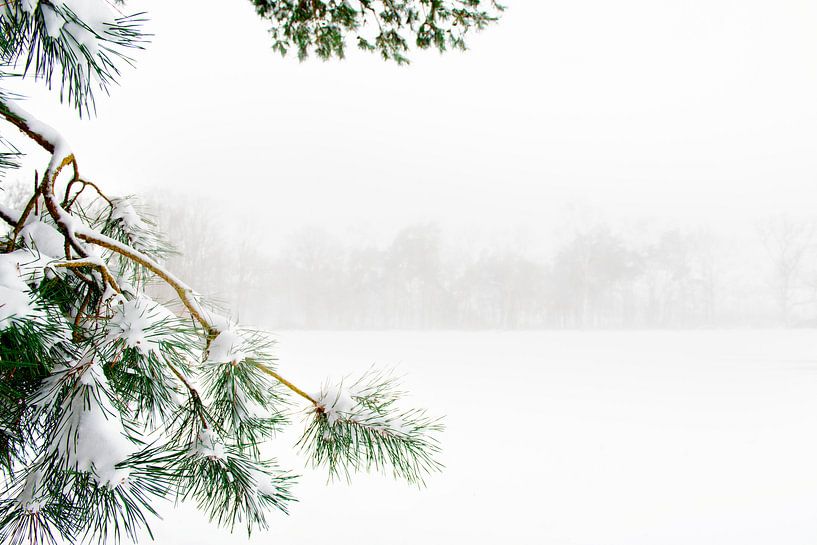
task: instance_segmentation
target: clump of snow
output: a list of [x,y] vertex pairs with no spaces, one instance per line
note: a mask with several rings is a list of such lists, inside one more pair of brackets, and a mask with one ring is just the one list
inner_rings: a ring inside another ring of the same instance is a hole
[[69,38],[65,40],[66,45],[73,48],[83,45],[91,55],[96,55],[99,50],[99,40],[105,36],[107,28],[117,20],[117,13],[106,0],[51,0],[47,3],[36,0],[23,0],[20,4],[23,10],[31,15],[38,6],[43,17],[48,35],[52,38],[59,38],[63,30]]
[[410,430],[400,415],[389,410],[390,414],[383,413],[373,409],[371,404],[366,401],[368,395],[365,384],[360,391],[361,386],[359,382],[347,388],[342,382],[336,386],[325,386],[315,398],[330,426],[334,426],[338,422],[352,422],[386,433],[406,436],[410,434]]
[[142,354],[146,356],[152,353],[158,353],[159,347],[159,341],[155,330],[151,332],[161,321],[176,318],[171,312],[148,297],[142,294],[131,300],[119,299],[120,305],[115,305],[113,316],[107,325],[108,340],[124,340],[126,347],[135,348]]
[[38,285],[44,275],[44,268],[47,263],[46,259],[27,250],[19,250],[6,254],[0,254],[0,330],[6,329],[14,318],[32,318],[41,316],[41,312],[37,307],[28,283]]
[[121,228],[127,235],[130,243],[134,248],[141,249],[148,248],[152,245],[148,234],[148,226],[142,219],[128,198],[117,198],[113,200],[113,205],[111,213],[111,219],[119,222]]
[[42,508],[46,503],[42,501],[30,501],[22,504],[23,509],[27,512],[31,514],[35,514],[39,513]]
[[22,10],[28,14],[32,14],[35,10],[39,4],[39,0],[20,0],[19,5]]
[[10,287],[15,286],[20,286],[18,279],[23,285],[30,284],[37,286],[42,282],[43,278],[50,278],[54,273],[47,268],[51,261],[50,257],[25,249],[21,249],[5,254],[0,254],[0,284],[6,285]]
[[215,313],[207,309],[201,309],[201,314],[210,325],[220,331],[226,331],[233,330],[235,326],[233,322],[229,318]]
[[316,398],[325,415],[330,426],[335,424],[339,420],[347,420],[355,418],[358,414],[360,409],[352,393],[341,384],[337,387],[333,388],[325,387]]
[[124,228],[127,230],[139,229],[144,228],[144,223],[128,199],[118,198],[113,200],[113,206],[111,214],[111,218],[115,220],[119,220]]
[[38,220],[34,220],[27,223],[19,233],[25,245],[47,256],[56,257],[60,256],[64,254],[64,237],[52,226]]
[[111,5],[107,0],[49,0],[53,4],[68,9],[76,15],[79,20],[98,36],[104,36],[108,25],[112,24],[117,18],[117,14]]
[[40,485],[43,475],[41,469],[36,469],[27,474],[20,492],[16,497],[16,501],[22,508],[25,511],[32,514],[37,513],[41,510],[44,504],[40,495]]
[[243,351],[244,341],[235,331],[228,329],[223,331],[211,342],[206,363],[231,363],[236,364],[242,361],[246,356]]
[[61,30],[65,24],[65,18],[50,5],[43,3],[41,6],[41,11],[46,28],[47,33],[51,39],[55,39],[59,37]]
[[[136,446],[127,439],[119,412],[112,404],[107,380],[97,361],[73,368],[69,372],[80,372],[76,390],[73,394],[62,402],[63,420],[57,428],[58,432],[49,445],[46,452],[56,455],[63,460],[66,466],[74,470],[91,474],[98,484],[114,488],[126,483],[130,469],[115,467],[136,451]],[[66,371],[62,369],[52,376],[60,380],[67,376]],[[45,381],[43,388],[53,387],[54,381]],[[40,397],[48,395],[48,391],[41,391]]]
[[37,309],[33,306],[29,295],[24,292],[9,288],[5,286],[0,286],[0,330],[5,330],[11,323],[14,318],[25,318],[37,313]]
[[209,458],[213,460],[217,459],[222,460],[226,460],[224,445],[218,434],[209,429],[203,428],[199,433],[192,449],[194,454]]
[[273,481],[272,476],[265,472],[258,469],[252,468],[250,474],[254,482],[256,490],[261,494],[269,496],[276,496],[279,492],[278,488]]

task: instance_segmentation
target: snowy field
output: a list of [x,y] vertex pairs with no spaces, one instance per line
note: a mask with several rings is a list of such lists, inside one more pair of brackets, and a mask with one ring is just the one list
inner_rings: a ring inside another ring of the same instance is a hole
[[351,484],[326,484],[325,473],[311,470],[288,448],[296,436],[282,438],[274,454],[303,476],[295,491],[300,499],[289,516],[273,516],[271,530],[247,537],[214,528],[190,507],[164,508],[164,521],[155,524],[157,542],[164,545],[257,543],[389,545],[437,543],[591,545],[812,545],[817,542],[817,331],[696,331],[692,332],[376,332],[280,332],[280,369],[300,383],[320,385],[321,378],[365,371],[371,364],[399,369],[414,400],[446,415],[444,472],[432,478],[427,489],[418,490],[381,476],[360,476]]

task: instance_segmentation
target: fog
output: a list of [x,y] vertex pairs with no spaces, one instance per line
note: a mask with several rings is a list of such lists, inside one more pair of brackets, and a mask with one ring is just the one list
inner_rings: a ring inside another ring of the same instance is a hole
[[779,215],[760,218],[740,233],[719,231],[708,225],[692,227],[642,218],[612,219],[587,206],[568,206],[558,214],[557,228],[519,227],[512,232],[470,233],[443,228],[436,222],[414,223],[387,234],[356,225],[333,231],[317,226],[296,228],[279,242],[258,244],[265,239],[265,217],[244,217],[233,232],[214,227],[208,220],[217,205],[203,201],[192,207],[173,201],[161,203],[156,193],[150,208],[158,212],[157,223],[178,246],[179,255],[170,259],[171,266],[205,294],[231,308],[241,320],[271,329],[469,329],[817,327],[817,221]]
[[97,117],[79,121],[71,109],[54,106],[54,95],[31,89],[28,110],[62,129],[83,161],[83,174],[119,194],[152,192],[196,206],[199,198],[219,203],[212,224],[228,231],[255,217],[265,242],[279,244],[300,228],[317,226],[342,239],[357,227],[389,240],[404,226],[432,222],[451,237],[472,234],[511,241],[513,232],[549,233],[559,229],[564,208],[576,202],[616,218],[671,221],[687,230],[702,225],[717,232],[743,233],[767,215],[808,216],[817,172],[817,65],[816,6],[803,0],[654,2],[644,0],[555,2],[511,1],[501,23],[473,37],[468,53],[416,53],[409,67],[396,67],[354,50],[345,61],[282,59],[271,50],[269,36],[248,2],[204,2],[132,2],[129,7],[149,11],[152,44],[134,55],[135,69],[124,71],[121,85],[97,100]]
[[502,23],[474,37],[467,53],[416,53],[410,67],[397,67],[355,51],[343,62],[298,61],[273,54],[266,31],[247,3],[133,2],[149,11],[152,43],[134,56],[137,69],[125,71],[120,87],[98,100],[96,118],[81,120],[42,91],[22,86],[33,96],[26,107],[62,130],[82,160],[84,175],[100,182],[113,194],[142,194],[184,256],[172,265],[203,293],[215,296],[242,319],[271,328],[491,328],[812,326],[817,318],[813,199],[817,170],[817,62],[817,7],[806,1],[608,2],[511,2]]

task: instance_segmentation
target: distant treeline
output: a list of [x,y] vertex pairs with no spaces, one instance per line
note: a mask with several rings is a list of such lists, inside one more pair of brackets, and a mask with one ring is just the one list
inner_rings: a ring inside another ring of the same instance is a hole
[[[571,229],[544,257],[534,258],[524,250],[495,247],[466,251],[434,224],[408,225],[386,244],[347,244],[321,229],[304,229],[291,235],[285,244],[267,248],[258,235],[228,236],[211,226],[211,215],[199,208],[177,207],[164,203],[158,207],[158,220],[178,247],[182,256],[172,258],[172,269],[205,294],[219,298],[243,320],[274,329],[295,328],[367,329],[580,328],[641,328],[814,326],[817,322],[817,253],[812,223],[779,217],[759,221],[742,235],[728,237],[701,230],[646,227],[637,223],[618,227],[602,224]],[[258,225],[248,225],[237,232],[262,233]]]

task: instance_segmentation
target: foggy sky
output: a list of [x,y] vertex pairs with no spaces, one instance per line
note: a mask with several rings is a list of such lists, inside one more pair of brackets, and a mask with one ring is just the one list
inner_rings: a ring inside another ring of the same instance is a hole
[[159,187],[177,197],[188,194],[222,203],[225,212],[217,221],[236,226],[244,215],[266,215],[267,237],[307,224],[389,230],[411,222],[431,220],[491,232],[521,225],[551,227],[555,211],[574,201],[620,216],[640,215],[709,223],[731,230],[746,220],[771,213],[808,214],[817,170],[817,34],[817,4],[803,0],[772,1],[718,0],[676,2],[648,0],[562,2],[509,0],[507,16],[497,25],[471,38],[471,50],[464,54],[413,53],[411,67],[397,67],[355,50],[346,61],[298,63],[294,57],[282,59],[270,50],[271,41],[248,1],[205,1],[129,2],[128,10],[147,9],[153,40],[109,97],[99,96],[97,118],[81,121],[34,89],[26,108],[60,128],[72,142],[84,174],[123,195]]

